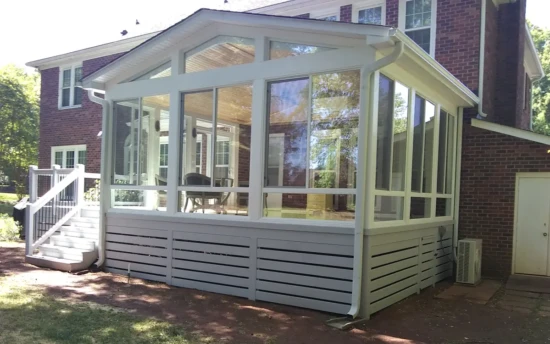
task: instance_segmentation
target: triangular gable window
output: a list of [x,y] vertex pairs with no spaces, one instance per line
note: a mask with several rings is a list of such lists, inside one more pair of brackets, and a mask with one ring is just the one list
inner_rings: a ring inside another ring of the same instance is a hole
[[294,56],[309,54],[313,54],[330,50],[333,50],[333,48],[324,47],[307,45],[302,44],[282,42],[276,41],[270,41],[270,60],[284,58]]
[[169,61],[165,63],[143,74],[142,74],[134,79],[131,81],[146,80],[160,78],[167,77],[171,76],[171,62]]
[[255,58],[255,48],[253,39],[239,37],[225,36],[218,36],[185,53],[185,73],[199,72],[209,70],[231,66],[252,63]]

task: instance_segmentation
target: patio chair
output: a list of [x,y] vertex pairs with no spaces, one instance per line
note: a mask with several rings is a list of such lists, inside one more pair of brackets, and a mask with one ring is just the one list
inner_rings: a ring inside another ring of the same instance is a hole
[[[155,176],[155,185],[158,186],[167,186],[167,179],[157,174]],[[158,192],[159,198],[159,202],[158,206],[160,207],[163,203],[165,207],[166,201],[166,195],[167,193],[168,192],[159,190]]]
[[[184,211],[186,210],[190,200],[193,207],[190,211],[192,213],[201,208],[204,213],[206,207],[215,209],[217,214],[223,213],[228,214],[224,207],[231,193],[211,191],[206,192],[202,191],[185,191],[185,198]],[[184,176],[184,186],[211,186],[211,178],[205,175],[198,173],[189,173]],[[216,181],[216,185],[219,186],[232,187],[233,179],[229,178],[222,178]],[[211,206],[206,203],[213,199],[215,203]]]

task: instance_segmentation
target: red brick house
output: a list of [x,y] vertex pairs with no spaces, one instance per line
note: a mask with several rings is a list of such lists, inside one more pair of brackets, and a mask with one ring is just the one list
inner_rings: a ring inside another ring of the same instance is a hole
[[[544,75],[525,22],[525,0],[512,1],[498,0],[293,0],[241,13],[201,10],[164,31],[28,63],[42,72],[40,169],[56,163],[66,169],[85,163],[87,171],[102,172],[102,209],[100,213],[99,264],[118,274],[135,265],[137,276],[188,287],[366,317],[415,291],[451,275],[453,254],[458,238],[483,238],[483,274],[505,276],[514,273],[550,275],[547,220],[541,232],[523,231],[524,209],[533,208],[521,200],[536,197],[520,190],[545,189],[550,171],[550,138],[531,132],[531,84]],[[200,265],[196,260],[205,243],[217,254],[230,254],[234,262],[229,279],[225,268]],[[436,258],[411,267],[400,265],[419,260],[433,243]],[[373,61],[372,79],[368,79],[370,67],[359,68],[358,51]],[[243,259],[253,261],[243,276],[237,268]],[[293,237],[265,233],[283,226]],[[135,234],[155,240],[157,249],[136,239]],[[209,215],[204,197],[211,197],[217,208]],[[239,216],[242,206],[249,222],[244,225],[241,216],[223,217],[222,212]],[[302,269],[305,263],[315,265],[317,276]],[[144,250],[155,256],[154,262],[137,255]],[[524,258],[533,244],[538,244],[536,255]],[[220,216],[227,230],[219,236]],[[330,283],[330,291],[319,287],[319,283]],[[539,204],[550,205],[542,194]],[[368,50],[358,46],[366,38]],[[293,277],[284,273],[287,262]],[[196,185],[210,187],[206,194]],[[167,47],[185,45],[174,52]],[[255,226],[253,232],[238,227]],[[525,228],[536,226],[525,219]],[[355,115],[366,111],[372,117]],[[306,261],[314,249],[317,255]]]

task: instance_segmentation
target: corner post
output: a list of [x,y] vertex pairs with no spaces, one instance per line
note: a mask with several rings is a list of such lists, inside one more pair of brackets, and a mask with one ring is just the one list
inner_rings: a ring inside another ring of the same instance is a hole
[[29,168],[29,178],[28,182],[29,198],[29,203],[33,203],[35,202],[37,198],[38,176],[35,171],[39,168],[35,165],[31,165]]
[[34,226],[32,210],[32,203],[36,202],[37,194],[37,189],[38,185],[37,180],[38,177],[36,173],[37,167],[38,166],[32,165],[29,168],[29,186],[28,184],[29,192],[29,201],[26,206],[25,219],[25,251],[26,255],[32,255],[32,247],[34,236]]
[[[59,177],[60,177],[59,173],[60,165],[52,165],[52,179],[51,188],[55,187],[59,181]],[[56,214],[56,203],[55,198],[54,201],[52,203],[52,214]]]

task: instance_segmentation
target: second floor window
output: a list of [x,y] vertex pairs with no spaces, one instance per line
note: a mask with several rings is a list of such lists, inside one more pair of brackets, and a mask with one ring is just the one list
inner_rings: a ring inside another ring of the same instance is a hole
[[82,86],[81,82],[82,76],[82,66],[69,66],[71,67],[62,68],[60,74],[60,78],[59,107],[62,108],[77,106],[80,106],[82,102]]
[[384,20],[383,19],[383,9],[382,5],[378,6],[375,6],[367,8],[359,8],[357,12],[357,20],[355,20],[357,23],[383,25]]
[[435,4],[435,0],[405,0],[405,6],[404,11],[400,11],[400,15],[404,17],[404,30],[406,34],[427,52],[433,55],[433,50],[434,50],[432,37],[435,33],[434,27],[435,22],[433,6]]

